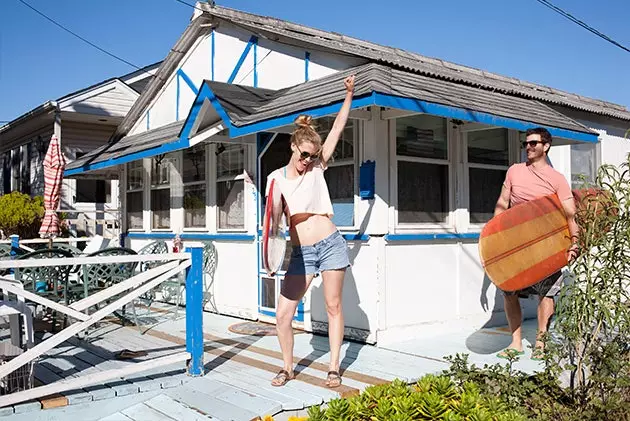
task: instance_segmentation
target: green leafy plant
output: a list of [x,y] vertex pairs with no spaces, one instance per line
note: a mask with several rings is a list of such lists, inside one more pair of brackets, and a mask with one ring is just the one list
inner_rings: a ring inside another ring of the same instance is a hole
[[[21,238],[39,238],[39,231],[45,211],[43,199],[41,196],[29,197],[31,196],[15,191],[14,192],[0,196],[0,229],[5,236],[17,235]],[[67,225],[65,221],[68,216],[64,213],[60,213],[59,216],[61,233],[60,236],[67,235],[68,231]]]

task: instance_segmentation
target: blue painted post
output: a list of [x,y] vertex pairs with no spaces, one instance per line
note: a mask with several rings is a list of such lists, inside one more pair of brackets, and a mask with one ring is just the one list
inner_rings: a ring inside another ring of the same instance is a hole
[[188,374],[192,376],[202,376],[204,372],[204,368],[203,355],[204,351],[203,338],[203,309],[202,305],[203,293],[203,249],[200,247],[190,247],[185,250],[192,255],[192,265],[187,269],[186,284],[186,350],[190,353],[191,357],[188,367]]
[[11,253],[10,251],[11,256],[15,256],[17,254],[16,250],[19,249],[19,235],[18,235],[15,234],[10,236],[11,242]]
[[[14,259],[17,254],[17,250],[19,249],[19,235],[14,234],[10,236],[11,242],[11,249],[10,254]],[[13,268],[9,270],[10,275],[11,274],[15,273]]]

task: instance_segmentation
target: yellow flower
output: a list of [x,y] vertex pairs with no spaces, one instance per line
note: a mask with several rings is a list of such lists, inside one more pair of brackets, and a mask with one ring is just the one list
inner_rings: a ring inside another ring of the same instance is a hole
[[266,415],[263,419],[263,421],[274,421],[273,417],[269,415]]
[[290,416],[288,419],[288,421],[307,421],[308,419],[308,417],[302,417]]

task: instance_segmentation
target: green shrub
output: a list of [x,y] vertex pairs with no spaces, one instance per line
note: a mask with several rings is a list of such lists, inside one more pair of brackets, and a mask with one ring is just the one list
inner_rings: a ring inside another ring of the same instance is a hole
[[310,421],[400,421],[423,420],[470,421],[517,421],[527,419],[516,410],[512,410],[495,397],[482,395],[474,384],[469,382],[458,385],[447,376],[427,375],[415,384],[410,386],[400,380],[396,380],[390,384],[370,386],[360,395],[345,399],[337,399],[330,401],[325,409],[320,406],[310,407],[308,411]]
[[[20,238],[39,238],[39,231],[45,210],[43,199],[40,195],[32,198],[28,195],[15,191],[14,192],[0,196],[0,229],[6,237],[17,234]],[[60,219],[61,235],[67,234],[67,227],[64,222],[66,214],[59,214]]]

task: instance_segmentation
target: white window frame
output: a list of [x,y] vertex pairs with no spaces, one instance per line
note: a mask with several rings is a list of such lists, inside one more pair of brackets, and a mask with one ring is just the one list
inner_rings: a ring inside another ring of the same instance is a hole
[[[593,176],[594,178],[593,182],[596,181],[601,163],[601,141],[595,144],[589,143],[589,145],[593,145],[594,149],[594,172]],[[576,189],[581,187],[579,186],[573,186],[573,174],[574,176],[572,161],[572,146],[574,145],[569,145],[569,179],[568,181],[571,189]],[[578,144],[583,144],[582,142]]]
[[[360,206],[360,200],[358,192],[359,188],[359,169],[358,160],[360,152],[359,149],[359,141],[362,135],[362,127],[361,120],[349,118],[347,123],[352,123],[353,141],[353,157],[339,160],[330,159],[327,164],[328,169],[353,164],[353,180],[354,184],[353,189],[353,224],[348,226],[344,225],[336,226],[340,231],[349,232],[356,231],[359,225],[358,220],[358,210]],[[321,138],[324,143],[326,138]]]
[[[398,156],[396,152],[396,132],[397,118],[388,119],[389,127],[390,161],[390,192],[391,196],[390,215],[391,226],[390,227],[390,232],[401,233],[424,231],[454,232],[455,228],[455,211],[454,207],[456,194],[455,189],[455,161],[456,153],[455,140],[451,129],[452,121],[446,118],[447,154],[447,159],[426,158],[403,156]],[[398,221],[398,161],[432,164],[446,165],[448,169],[448,209],[446,222],[440,223],[406,223],[400,224]]]
[[[175,216],[173,210],[173,180],[178,177],[177,170],[180,160],[179,158],[181,154],[170,152],[164,154],[166,160],[166,156],[170,155],[169,159],[173,161],[169,172],[169,183],[167,184],[154,187],[152,184],[153,162],[156,156],[149,158],[149,170],[147,174],[148,181],[147,184],[148,194],[149,226],[149,230],[156,232],[171,232],[178,228],[175,222]],[[169,189],[169,227],[165,228],[159,228],[154,226],[152,203],[152,192],[155,190],[164,190]]]
[[[248,214],[251,210],[251,205],[247,195],[248,185],[246,177],[244,173],[248,168],[250,149],[247,144],[239,143],[233,144],[242,147],[244,151],[243,156],[243,168],[240,174],[232,176],[224,176],[218,177],[217,173],[218,167],[218,157],[215,153],[216,149],[216,144],[212,145],[211,159],[214,161],[212,167],[212,193],[214,206],[212,206],[214,215],[214,226],[215,232],[224,233],[245,233],[249,232],[248,225]],[[243,228],[220,228],[219,225],[218,187],[218,183],[228,181],[237,181],[242,179],[244,192],[243,203]]]
[[[179,162],[179,170],[181,175],[182,185],[182,217],[181,224],[183,232],[193,232],[208,231],[209,219],[208,211],[210,199],[210,190],[209,186],[210,181],[209,170],[212,167],[209,165],[210,149],[209,144],[202,144],[205,153],[204,162],[205,177],[203,181],[187,182],[186,184],[183,180],[183,174],[184,156],[185,150],[181,151]],[[204,226],[190,227],[185,227],[186,219],[186,212],[183,201],[185,188],[188,186],[197,186],[199,185],[204,185],[206,193],[205,208],[205,222]]]
[[[124,195],[125,213],[124,211],[125,225],[128,232],[141,232],[145,231],[145,218],[144,211],[146,208],[145,203],[146,193],[145,195],[146,179],[144,160],[140,160],[140,168],[142,171],[141,176],[142,184],[142,188],[129,189],[128,183],[129,179],[130,169],[131,162],[126,164],[125,163],[124,172],[125,174],[123,186],[124,190]],[[142,202],[142,225],[138,228],[130,228],[130,221],[128,217],[128,208],[129,204],[128,195],[130,193],[137,193],[141,192]]]
[[[502,127],[496,126],[489,126],[473,130],[461,130],[461,141],[460,139],[463,168],[463,174],[461,174],[464,188],[461,192],[462,196],[461,201],[465,210],[465,223],[466,227],[465,231],[472,232],[480,232],[486,223],[472,223],[470,219],[470,178],[469,173],[470,168],[486,169],[493,170],[503,170],[507,171],[511,165],[518,161],[514,161],[516,148],[516,155],[519,151],[518,144],[518,132]],[[508,165],[503,165],[470,163],[468,160],[468,133],[475,131],[493,130],[491,129],[503,129],[507,131],[508,159]],[[516,133],[516,140],[514,135]]]

